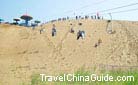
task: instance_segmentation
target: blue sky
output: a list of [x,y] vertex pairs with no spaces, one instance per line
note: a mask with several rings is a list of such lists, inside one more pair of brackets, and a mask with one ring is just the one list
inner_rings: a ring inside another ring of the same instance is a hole
[[[88,15],[86,14],[92,15],[91,13],[95,12],[95,13],[101,10],[109,9],[112,8],[121,6],[126,5],[133,3],[138,3],[138,1],[136,0],[1,0],[0,14],[0,18],[2,18],[6,21],[12,22],[13,18],[18,18],[22,15],[28,13],[26,14],[30,15],[34,17],[34,20],[40,20],[44,22],[52,19],[56,19],[59,17],[64,17],[68,16],[72,17],[75,15]],[[113,19],[122,20],[127,20],[138,21],[138,10],[137,11],[126,12],[124,13],[112,14],[113,18]],[[119,11],[123,11],[125,10],[138,8],[138,5],[134,5],[134,6],[124,8],[117,10],[112,10],[107,12],[107,13]],[[110,18],[108,14],[104,15],[103,16],[108,19],[109,18]],[[101,12],[100,14],[102,14]]]

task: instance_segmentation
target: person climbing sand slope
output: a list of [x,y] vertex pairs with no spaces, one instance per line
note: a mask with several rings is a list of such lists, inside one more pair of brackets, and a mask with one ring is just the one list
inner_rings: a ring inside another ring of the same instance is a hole
[[56,36],[57,31],[56,30],[55,25],[53,25],[52,32],[52,37]]

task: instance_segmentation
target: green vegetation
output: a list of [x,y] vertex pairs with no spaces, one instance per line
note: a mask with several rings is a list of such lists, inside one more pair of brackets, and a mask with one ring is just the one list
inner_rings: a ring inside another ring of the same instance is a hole
[[[41,81],[41,76],[39,75],[34,75],[32,76],[31,85],[138,85],[138,71],[113,71],[107,72],[103,71],[105,72],[101,71],[103,72],[99,73],[100,75],[102,74],[106,75],[108,74],[114,78],[116,79],[118,75],[119,76],[121,77],[126,76],[134,76],[134,81],[119,81],[121,82],[117,81],[112,81],[108,82],[104,81],[93,81],[85,82],[81,81],[77,82],[73,81],[75,82],[70,82],[66,80],[62,82],[57,81],[55,82],[42,81],[44,82]],[[73,74],[78,77],[78,73],[79,75],[80,76],[89,76],[93,73],[90,72],[81,70],[82,71],[78,71]],[[63,74],[60,76],[64,76]]]

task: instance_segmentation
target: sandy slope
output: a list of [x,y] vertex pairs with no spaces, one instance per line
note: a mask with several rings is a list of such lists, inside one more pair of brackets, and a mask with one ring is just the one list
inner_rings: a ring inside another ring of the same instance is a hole
[[[108,34],[106,30],[108,25],[109,27],[112,25],[107,23],[107,21],[95,20],[80,20],[78,21],[72,20],[68,21],[64,21],[56,22],[54,24],[56,25],[57,29],[57,36],[52,38],[51,33],[52,23],[45,24],[43,27],[47,30],[41,34],[39,33],[40,27],[34,30],[23,27],[6,25],[0,25],[0,85],[19,85],[23,82],[26,82],[30,80],[30,76],[33,74],[37,73],[56,74],[65,72],[65,73],[69,72],[73,72],[79,69],[79,68],[83,68],[89,70],[99,70],[98,66],[102,64],[108,65],[129,66],[138,66],[138,22],[118,21],[113,21],[113,28],[112,28],[115,32],[115,34]],[[79,29],[84,30],[85,30],[86,34],[86,38],[84,40],[80,39],[81,40],[76,40],[76,33]],[[71,27],[69,24],[70,24],[72,22],[75,30],[75,34],[68,33]],[[97,43],[100,38],[103,42],[96,48],[94,47],[95,43]],[[84,24],[81,27],[77,25],[80,22]]]

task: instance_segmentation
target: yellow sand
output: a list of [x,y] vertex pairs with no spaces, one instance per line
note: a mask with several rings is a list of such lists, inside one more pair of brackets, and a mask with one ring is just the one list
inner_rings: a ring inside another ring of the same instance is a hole
[[[37,27],[34,31],[30,28],[0,24],[0,85],[19,85],[23,83],[21,82],[29,82],[31,78],[31,74],[32,75],[36,73],[45,73],[49,75],[51,74],[66,73],[70,73],[75,71],[81,68],[88,70],[99,70],[98,66],[101,65],[107,65],[130,66],[138,66],[138,22],[120,21],[113,21],[113,26],[112,30],[115,31],[115,34],[108,34],[107,31],[107,25],[108,25],[107,21],[99,20],[81,20],[77,21],[76,20],[72,20],[68,21],[64,21],[56,22],[54,24],[56,25],[57,31],[57,36],[55,37],[51,37],[51,30],[53,23],[49,23],[42,26],[47,30],[41,34],[40,35],[39,29],[40,31],[41,27]],[[84,30],[86,33],[86,37],[84,40],[80,39],[81,40],[76,40],[77,37],[76,37],[78,30]],[[69,31],[71,27],[69,23],[72,23],[74,27],[75,31],[75,34],[71,34]],[[96,48],[94,47],[96,43],[97,43],[100,38],[103,42]],[[84,24],[82,26],[78,26],[79,21],[80,22]],[[109,27],[111,27],[111,23],[110,22]]]

